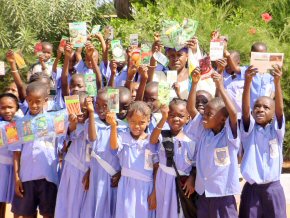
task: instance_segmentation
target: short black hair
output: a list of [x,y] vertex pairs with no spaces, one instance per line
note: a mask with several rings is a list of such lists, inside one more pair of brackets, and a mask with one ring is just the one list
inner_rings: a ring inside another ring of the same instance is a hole
[[251,51],[253,52],[258,51],[258,49],[262,47],[263,48],[267,51],[267,45],[265,43],[261,42],[258,42],[254,43],[251,47]]
[[132,117],[135,112],[139,112],[146,117],[150,118],[151,114],[151,110],[150,108],[145,102],[141,101],[136,101],[132,103],[131,103],[127,113],[127,118],[128,118]]
[[5,98],[10,98],[15,101],[16,107],[17,105],[17,111],[19,108],[19,103],[18,99],[14,94],[10,93],[2,93],[4,94],[0,94],[0,99]]
[[29,79],[28,83],[32,83],[38,81],[42,79],[46,79],[49,83],[51,79],[47,74],[46,74],[42,72],[37,72],[33,74],[32,74]]
[[29,84],[28,85],[26,89],[26,94],[28,95],[33,92],[41,92],[44,98],[46,98],[48,95],[47,91],[47,87],[43,85],[44,84],[37,81],[35,82],[33,82]]

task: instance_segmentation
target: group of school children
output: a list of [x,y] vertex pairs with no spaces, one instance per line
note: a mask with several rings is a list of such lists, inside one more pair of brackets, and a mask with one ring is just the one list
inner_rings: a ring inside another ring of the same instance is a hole
[[[269,218],[286,218],[286,204],[283,189],[279,181],[283,159],[282,148],[285,131],[285,119],[283,113],[283,99],[281,87],[282,69],[278,66],[273,66],[273,74],[262,74],[252,66],[240,66],[240,60],[238,51],[224,51],[224,58],[214,62],[215,69],[211,76],[215,86],[215,96],[199,86],[201,72],[197,66],[192,73],[188,71],[188,50],[196,51],[198,44],[198,38],[188,41],[185,47],[178,51],[170,48],[165,48],[165,54],[169,60],[168,67],[161,66],[152,55],[149,66],[140,66],[130,65],[130,48],[125,63],[109,59],[109,44],[99,32],[95,37],[102,44],[102,60],[99,64],[99,55],[92,43],[88,42],[83,49],[74,50],[72,45],[68,43],[64,49],[59,48],[54,62],[52,62],[53,46],[47,42],[42,43],[42,54],[37,62],[28,73],[27,84],[23,82],[16,64],[13,50],[8,50],[6,57],[14,82],[10,84],[0,96],[0,124],[14,121],[24,116],[29,119],[36,116],[65,108],[64,96],[79,95],[82,114],[68,114],[67,135],[47,144],[47,139],[37,138],[33,141],[17,145],[0,147],[0,187],[1,217],[5,216],[5,203],[11,203],[14,217],[34,218],[39,214],[47,218],[170,218],[185,217],[177,189],[176,178],[177,174],[185,179],[182,185],[186,198],[195,194],[196,215],[200,218]],[[154,80],[154,73],[161,70],[166,75],[167,70],[177,70],[178,80],[173,87],[176,95],[167,106],[158,102],[158,81]],[[108,87],[118,87],[120,111],[116,114],[110,111],[107,92]],[[95,98],[87,97],[84,74],[95,74],[98,92]],[[266,52],[267,48],[265,44],[259,42],[252,45],[251,51]],[[152,46],[152,52],[161,51],[162,45],[157,37]],[[241,193],[241,199],[238,213],[235,196]],[[246,183],[241,191],[239,176],[240,172]],[[166,140],[172,141],[171,158],[168,151]],[[62,57],[64,59],[62,68],[57,67]],[[51,95],[52,86],[56,89],[55,95]]]

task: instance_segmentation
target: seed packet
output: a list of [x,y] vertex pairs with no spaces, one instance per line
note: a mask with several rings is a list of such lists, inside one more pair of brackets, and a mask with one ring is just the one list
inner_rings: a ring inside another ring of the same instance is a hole
[[70,43],[71,42],[75,48],[81,47],[85,47],[84,46],[87,40],[87,27],[85,22],[75,22],[73,23],[69,23]]
[[97,75],[89,73],[91,74],[85,74],[84,77],[85,82],[86,86],[86,91],[89,96],[91,96],[95,97],[97,94],[96,77],[96,76]]
[[16,63],[19,69],[23,69],[23,68],[27,67],[27,66],[22,56],[21,52],[17,51],[19,52],[14,52],[14,55]]
[[4,144],[4,143],[2,130],[0,130],[0,147],[5,145]]
[[263,74],[264,73],[272,73],[274,69],[273,68],[274,65],[277,65],[281,67],[283,66],[284,53],[269,53],[255,52],[251,52],[251,59],[250,63],[256,68],[257,68],[259,73]]
[[29,142],[34,140],[35,138],[32,127],[32,123],[31,120],[23,120],[22,123],[22,130],[23,138],[23,142]]
[[36,130],[36,137],[39,138],[48,136],[49,130],[49,123],[48,123],[49,121],[47,117],[45,116],[47,115],[41,115],[37,117],[36,117],[34,121],[35,126]]
[[138,34],[130,34],[130,39],[129,37],[130,41],[130,46],[134,47],[138,47]]
[[136,49],[133,49],[130,61],[130,66],[134,65],[136,66],[140,66],[141,60],[141,50],[138,48],[134,48]]
[[210,57],[211,61],[215,61],[219,59],[222,59],[223,58],[224,48],[224,40],[220,39],[215,39],[217,40],[212,40],[210,43]]
[[125,53],[120,40],[112,40],[111,42],[111,46],[113,57],[113,59],[117,61],[118,62],[124,62],[125,60]]
[[63,48],[64,49],[66,45],[68,40],[69,40],[69,38],[65,36],[62,36],[61,40],[59,44],[59,48]]
[[144,65],[150,65],[150,61],[152,54],[150,46],[149,46],[146,44],[142,44],[141,47],[141,64]]
[[110,111],[110,112],[119,113],[119,89],[116,89],[110,88],[107,90],[108,100],[108,104]]
[[65,96],[65,102],[68,113],[69,114],[73,114],[78,115],[82,114],[80,106],[80,102],[79,97],[78,95],[74,95],[70,96]]
[[170,99],[170,84],[166,82],[159,82],[158,87],[158,99],[161,104],[164,104],[169,105]]
[[107,40],[113,40],[114,36],[114,30],[112,26],[106,26],[104,30],[104,39]]
[[159,52],[154,52],[153,56],[157,62],[158,62],[164,66],[166,67],[168,65],[169,61],[168,59],[163,53]]
[[0,76],[4,76],[5,74],[5,62],[1,61],[0,62]]
[[8,144],[13,144],[19,142],[19,134],[17,129],[17,125],[16,122],[12,122],[8,124],[4,127],[6,135],[7,143]]
[[43,50],[42,46],[42,42],[39,42],[35,44],[34,49],[34,54],[38,57],[43,54],[42,51]]
[[172,70],[168,70],[167,73],[167,83],[169,83],[171,87],[174,83],[178,82],[177,81],[177,72],[176,70],[170,71]]
[[94,35],[98,33],[99,33],[101,25],[94,25],[92,29],[91,34]]
[[60,135],[65,134],[65,114],[63,113],[57,113],[53,118],[54,126],[54,130],[56,135]]
[[205,58],[199,60],[199,64],[201,73],[201,80],[207,79],[207,78],[211,77],[211,75],[213,71],[212,64],[211,66],[211,61],[209,56],[208,56],[204,57]]

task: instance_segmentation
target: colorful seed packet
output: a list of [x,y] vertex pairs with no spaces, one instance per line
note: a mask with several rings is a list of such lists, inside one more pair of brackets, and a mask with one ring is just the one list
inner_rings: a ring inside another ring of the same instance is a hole
[[130,39],[130,46],[134,47],[138,47],[138,34],[130,34],[129,41]]
[[65,134],[65,114],[63,113],[59,113],[61,114],[55,114],[57,115],[53,117],[54,127],[55,133],[56,135],[60,135]]
[[97,94],[96,77],[96,76],[97,75],[89,73],[91,74],[85,74],[84,77],[85,82],[86,86],[86,91],[89,96],[91,96],[95,97]]
[[82,114],[80,106],[80,102],[79,97],[78,95],[74,95],[70,96],[65,96],[65,102],[68,113],[69,114],[73,114],[78,115]]
[[159,82],[158,87],[158,99],[161,104],[164,104],[169,105],[170,99],[170,90],[171,88],[169,83],[165,82]]
[[111,46],[113,57],[114,60],[118,62],[124,62],[125,60],[125,52],[123,48],[120,40],[112,40],[111,42]]
[[34,49],[34,54],[38,57],[43,54],[42,51],[43,50],[42,46],[42,42],[39,42],[35,44]]
[[0,76],[4,76],[5,74],[5,62],[1,61],[0,62]]
[[70,43],[71,42],[75,48],[81,47],[85,47],[84,46],[87,40],[87,26],[85,22],[75,22],[73,23],[69,23]]
[[2,130],[0,130],[0,147],[5,145],[4,144],[4,143]]
[[107,40],[113,40],[114,38],[114,30],[112,26],[106,26],[104,30],[104,39]]
[[107,91],[108,100],[108,104],[110,112],[119,113],[119,89],[117,89],[109,88]]
[[49,127],[48,118],[44,115],[42,115],[38,117],[35,120],[36,133],[36,137],[39,138],[48,136],[49,131]]
[[33,133],[32,124],[31,120],[26,120],[22,121],[22,130],[23,138],[23,142],[29,142],[34,140],[35,138],[34,134]]
[[168,59],[163,53],[159,52],[154,52],[153,56],[157,62],[158,62],[164,66],[166,67],[168,65],[169,61]]
[[23,68],[27,67],[27,66],[22,56],[21,52],[14,52],[14,55],[16,63],[19,69],[23,69]]
[[69,42],[69,38],[65,36],[62,36],[62,37],[59,44],[59,48],[63,48],[64,49],[67,43],[68,40]]
[[222,59],[224,56],[224,40],[222,39],[215,39],[217,40],[212,40],[210,43],[210,57],[211,61],[215,61],[219,59]]
[[261,74],[266,73],[273,73],[273,66],[276,65],[282,67],[283,65],[284,54],[282,53],[269,53],[255,52],[251,52],[251,59],[250,64],[257,68],[259,73]]
[[141,47],[141,64],[144,65],[150,65],[150,61],[152,54],[150,46],[146,44],[142,44]]
[[138,48],[134,48],[136,49],[133,49],[130,61],[130,66],[134,65],[136,66],[140,66],[141,62],[141,50]]
[[208,56],[204,57],[205,58],[199,60],[199,64],[201,73],[201,78],[199,79],[203,80],[208,78],[212,76],[211,75],[213,71],[212,64],[211,66],[211,61],[209,56]]
[[17,129],[17,125],[16,122],[12,122],[8,124],[4,127],[6,135],[7,143],[8,144],[13,144],[19,142],[19,134]]
[[99,33],[101,26],[102,25],[94,25],[92,29],[91,34],[94,35],[98,33]]

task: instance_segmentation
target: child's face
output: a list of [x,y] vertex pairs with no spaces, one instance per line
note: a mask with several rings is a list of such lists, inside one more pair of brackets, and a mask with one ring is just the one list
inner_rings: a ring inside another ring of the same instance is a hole
[[274,104],[273,100],[267,97],[260,97],[255,103],[253,110],[253,116],[257,124],[258,124],[264,127],[266,125],[273,119],[275,111],[274,108]]
[[101,120],[105,120],[106,118],[106,116],[109,111],[108,102],[107,97],[105,93],[101,93],[103,94],[98,95],[96,99],[96,103],[95,108],[96,108],[96,112]]
[[170,127],[171,131],[178,133],[189,120],[189,115],[187,111],[186,106],[185,104],[171,104],[169,108],[168,119],[169,120],[167,120]]
[[209,103],[205,107],[203,117],[203,124],[204,128],[208,129],[219,130],[224,126],[225,118],[225,117],[221,109],[219,110],[218,110]]
[[0,117],[2,117],[2,119],[9,122],[12,121],[12,120],[14,116],[17,111],[17,106],[15,100],[11,99],[13,98],[6,97],[4,97],[0,99]]
[[135,82],[132,84],[132,92],[131,90],[132,96],[132,101],[135,101],[137,93],[137,91],[139,87],[139,83]]
[[44,61],[46,62],[51,58],[52,54],[53,50],[52,52],[52,47],[50,45],[46,45],[42,47],[44,48],[42,50],[44,57]]
[[15,83],[11,83],[5,90],[5,93],[10,93],[14,95],[19,99],[19,96],[17,87]]
[[126,95],[124,96],[120,96],[120,103],[119,101],[120,107],[120,111],[117,115],[118,119],[123,120],[126,118],[129,106],[132,101],[132,99],[130,95]]
[[150,118],[149,117],[144,115],[138,111],[137,111],[133,113],[132,116],[127,118],[130,130],[133,137],[138,137],[142,135],[146,129],[149,123]]
[[185,67],[187,60],[188,55],[187,55],[186,51],[182,50],[178,51],[172,50],[174,49],[169,49],[166,53],[167,56],[169,60],[169,65],[168,65],[171,70],[175,70],[179,72]]
[[158,90],[159,89],[156,87],[151,88],[146,88],[144,94],[144,103],[145,101],[150,108],[151,108],[153,113],[157,112],[159,109],[158,91]]
[[195,106],[199,113],[202,115],[204,114],[204,110],[205,106],[208,102],[210,97],[207,93],[199,93],[201,94],[197,94],[196,99],[196,104]]
[[70,94],[72,95],[76,95],[81,91],[86,91],[84,81],[82,77],[75,77],[71,79],[70,86]]
[[36,115],[43,112],[43,108],[45,103],[47,102],[48,98],[43,96],[43,93],[40,91],[35,91],[28,93],[28,95],[26,96],[26,100],[28,104],[29,110],[31,115]]

